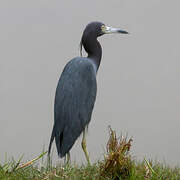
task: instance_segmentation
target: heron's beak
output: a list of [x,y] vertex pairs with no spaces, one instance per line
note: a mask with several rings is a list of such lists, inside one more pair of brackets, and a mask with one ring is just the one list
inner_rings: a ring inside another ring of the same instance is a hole
[[118,28],[115,28],[106,26],[102,26],[102,30],[105,34],[116,33],[129,34],[128,32]]

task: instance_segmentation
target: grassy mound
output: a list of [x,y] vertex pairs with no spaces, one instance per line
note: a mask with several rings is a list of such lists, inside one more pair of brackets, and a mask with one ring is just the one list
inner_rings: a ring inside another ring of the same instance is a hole
[[172,168],[165,166],[162,164],[144,159],[142,162],[138,162],[131,157],[130,149],[132,144],[132,140],[122,136],[117,138],[115,131],[109,128],[109,138],[106,149],[106,152],[104,156],[104,160],[90,165],[83,165],[69,164],[59,165],[55,167],[46,163],[40,167],[36,164],[36,161],[43,157],[47,152],[43,152],[41,155],[34,159],[25,163],[21,163],[22,157],[18,161],[12,160],[3,164],[0,164],[0,179],[2,180],[9,179],[7,180],[16,179],[20,180],[26,179],[31,180],[59,180],[57,179],[64,180],[180,180],[180,168],[178,167]]

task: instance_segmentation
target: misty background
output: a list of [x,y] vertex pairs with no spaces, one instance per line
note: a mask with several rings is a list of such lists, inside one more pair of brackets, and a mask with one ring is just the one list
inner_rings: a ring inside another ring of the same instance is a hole
[[[53,124],[53,110],[55,90],[60,75],[66,63],[74,57],[79,56],[79,44],[83,30],[90,21],[100,21],[109,26],[118,27],[128,31],[131,35],[105,35],[99,38],[103,51],[103,56],[97,77],[98,85],[97,97],[87,137],[87,146],[92,161],[102,159],[108,137],[108,124],[120,135],[128,133],[128,137],[133,137],[132,155],[138,159],[151,158],[165,161],[169,164],[179,164],[180,160],[179,156],[180,148],[179,138],[180,116],[180,38],[179,34],[180,30],[179,11],[180,4],[179,0],[153,0],[149,1],[137,0],[86,1],[82,0],[75,1],[55,0],[33,0],[29,1],[19,0],[0,0],[0,7],[0,162],[4,160],[5,156],[18,158],[24,153],[24,160],[33,158],[41,153],[43,148],[47,149]],[[81,139],[79,137],[71,151],[72,161],[86,162],[81,147]],[[53,144],[54,161],[58,160],[55,145]]]

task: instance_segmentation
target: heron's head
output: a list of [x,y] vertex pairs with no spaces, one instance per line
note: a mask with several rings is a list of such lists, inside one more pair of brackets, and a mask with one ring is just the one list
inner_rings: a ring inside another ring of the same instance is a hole
[[104,23],[100,22],[92,22],[88,24],[85,29],[83,33],[83,36],[87,36],[88,35],[93,37],[97,37],[96,38],[105,34],[117,33],[128,34],[128,32],[118,28],[115,28],[107,26]]
[[80,52],[82,56],[82,44],[83,46],[86,42],[95,41],[93,40],[98,39],[96,38],[105,34],[118,33],[124,34],[128,34],[128,32],[124,30],[117,28],[110,27],[105,25],[104,23],[95,21],[96,22],[92,22],[87,25],[83,33],[82,38],[80,44]]

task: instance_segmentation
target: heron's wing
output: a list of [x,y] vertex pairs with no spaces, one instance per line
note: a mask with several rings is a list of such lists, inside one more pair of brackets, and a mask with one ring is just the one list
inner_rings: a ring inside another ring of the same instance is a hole
[[92,62],[81,58],[76,58],[69,62],[66,66],[61,76],[56,90],[55,103],[55,133],[56,145],[58,150],[58,154],[62,157],[70,150],[75,141],[88,124],[90,121],[93,108],[96,96],[96,92],[97,88],[96,83],[96,74]]

